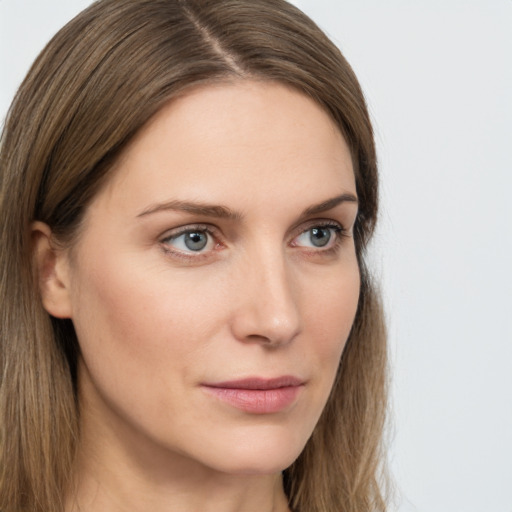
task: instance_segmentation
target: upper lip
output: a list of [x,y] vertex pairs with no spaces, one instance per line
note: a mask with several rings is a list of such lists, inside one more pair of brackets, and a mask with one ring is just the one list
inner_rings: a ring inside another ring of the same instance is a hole
[[275,378],[270,378],[252,377],[234,380],[210,383],[204,383],[205,386],[214,388],[235,389],[262,390],[276,389],[286,387],[299,386],[304,384],[304,380],[294,376],[283,376]]

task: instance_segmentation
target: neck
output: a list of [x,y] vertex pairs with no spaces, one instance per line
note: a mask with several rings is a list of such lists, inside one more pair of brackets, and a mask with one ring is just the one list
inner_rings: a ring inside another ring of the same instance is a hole
[[166,512],[178,510],[182,512],[289,512],[286,496],[283,491],[281,475],[265,476],[251,476],[215,475],[211,472],[197,470],[192,475],[185,469],[180,476],[152,481],[132,468],[125,467],[122,472],[116,472],[107,466],[100,467],[95,463],[89,463],[87,468],[83,467],[76,480],[77,484],[74,492],[70,493],[67,501],[66,512],[90,512],[100,510],[104,512]]
[[86,406],[81,408],[81,433],[74,474],[74,484],[67,494],[65,512],[91,512],[99,510],[103,512],[167,512],[172,511],[191,512],[289,512],[280,472],[269,474],[246,474],[242,472],[228,473],[216,470],[184,455],[161,446],[131,427],[114,415],[105,416],[105,410],[99,410],[89,402]]

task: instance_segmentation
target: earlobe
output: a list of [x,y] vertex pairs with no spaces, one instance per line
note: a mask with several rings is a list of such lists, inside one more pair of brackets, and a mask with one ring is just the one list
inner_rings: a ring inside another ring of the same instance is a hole
[[59,318],[71,318],[72,314],[69,285],[69,264],[67,251],[55,246],[51,229],[47,224],[37,221],[32,224],[31,239],[32,237],[32,254],[43,305],[47,312],[53,316]]

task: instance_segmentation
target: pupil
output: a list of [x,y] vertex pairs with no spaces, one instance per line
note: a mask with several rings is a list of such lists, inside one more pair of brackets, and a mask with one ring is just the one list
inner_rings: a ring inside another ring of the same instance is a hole
[[331,231],[327,228],[313,228],[311,230],[310,239],[313,245],[317,247],[322,247],[326,245],[329,241],[331,237]]
[[187,248],[194,251],[198,251],[202,249],[206,246],[207,242],[207,237],[205,233],[197,232],[186,233],[185,240],[185,244]]

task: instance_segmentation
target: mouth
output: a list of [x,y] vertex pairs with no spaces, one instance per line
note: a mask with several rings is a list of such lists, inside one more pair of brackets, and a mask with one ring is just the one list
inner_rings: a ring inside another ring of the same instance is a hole
[[288,409],[294,404],[305,385],[305,381],[293,376],[284,376],[270,379],[255,377],[236,380],[202,384],[205,392],[223,402],[244,412],[254,414],[269,414],[281,412]]

